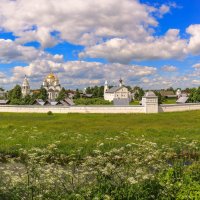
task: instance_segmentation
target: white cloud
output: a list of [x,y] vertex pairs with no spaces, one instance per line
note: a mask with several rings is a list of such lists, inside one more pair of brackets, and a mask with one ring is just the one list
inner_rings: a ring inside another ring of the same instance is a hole
[[16,61],[30,62],[34,60],[47,59],[55,61],[61,61],[63,58],[63,56],[58,54],[54,55],[49,54],[41,50],[38,50],[33,47],[29,46],[23,46],[19,44],[18,44],[14,41],[7,39],[8,40],[2,39],[0,39],[0,63],[8,63]]
[[166,65],[162,67],[162,70],[168,72],[173,72],[177,71],[177,67],[176,67],[172,65]]
[[[192,37],[188,40],[180,38],[178,29],[169,29],[165,35],[157,37],[153,30],[158,26],[158,17],[170,12],[171,7],[176,7],[176,3],[163,4],[159,7],[153,7],[136,0],[83,0],[59,0],[59,2],[52,0],[20,0],[14,1],[0,0],[0,29],[12,32],[16,37],[15,43],[22,44],[32,41],[37,41],[41,44],[42,48],[54,46],[58,42],[66,41],[75,44],[79,44],[86,47],[85,51],[79,55],[83,57],[104,58],[111,62],[128,63],[133,60],[169,59],[173,58],[178,59],[182,59],[189,53],[198,54],[200,47],[200,40],[199,36],[200,24],[192,25],[186,30]],[[26,47],[22,51],[35,51]],[[32,55],[37,54],[37,52],[33,52]],[[14,56],[17,53],[13,52]]]
[[196,55],[200,55],[200,24],[193,24],[195,25],[191,25],[187,28],[186,32],[191,35],[190,39],[189,40],[188,48],[191,53]]
[[61,84],[67,88],[73,88],[80,87],[97,84],[103,84],[106,79],[111,82],[115,79],[115,85],[119,78],[122,77],[126,84],[133,82],[140,79],[142,77],[147,77],[155,74],[157,71],[155,67],[146,66],[130,65],[124,65],[115,63],[113,64],[104,64],[97,62],[72,61],[59,63],[49,60],[36,60],[31,63],[27,66],[23,67],[21,66],[17,66],[13,68],[12,73],[10,77],[6,77],[10,84],[21,83],[25,74],[28,76],[32,82],[32,85],[36,87],[40,87],[45,76],[51,71],[55,72],[61,80]]
[[149,66],[127,65],[117,63],[109,64],[105,64],[98,62],[73,61],[65,62],[56,62],[49,60],[37,60],[32,62],[28,65],[24,67],[20,66],[16,66],[12,71],[12,74],[8,75],[1,73],[0,86],[8,88],[12,88],[16,84],[21,84],[25,74],[27,75],[31,83],[31,88],[39,88],[45,76],[52,71],[59,77],[61,85],[67,88],[75,89],[78,88],[83,88],[87,86],[102,85],[106,79],[112,85],[117,85],[120,77],[123,79],[125,84],[133,86],[138,85],[147,89],[154,89],[167,88],[171,86],[176,88],[181,87],[181,88],[190,87],[194,85],[198,85],[198,81],[199,73],[180,75],[175,74],[169,77],[159,74],[156,68]]
[[0,79],[6,78],[6,75],[2,72],[0,72]]
[[127,39],[114,38],[105,42],[85,49],[85,52],[80,53],[80,57],[105,58],[111,62],[128,63],[133,60],[148,60],[167,59],[176,58],[180,59],[185,57],[187,53],[187,41],[179,38],[179,30],[175,29],[171,29],[162,37],[152,38],[148,42],[138,43],[133,42]]
[[170,6],[164,4],[160,6],[159,11],[161,15],[163,15],[169,12],[170,10]]
[[[153,13],[160,13],[159,9],[143,4],[136,0],[100,0],[73,0],[75,1],[67,0],[59,0],[59,2],[54,0],[20,0],[14,1],[0,0],[0,22],[1,26],[4,30],[13,32],[17,36],[22,37],[17,41],[26,42],[36,40],[40,42],[44,46],[42,47],[50,46],[56,41],[51,34],[52,31],[59,31],[61,38],[71,43],[87,45],[94,41],[95,43],[105,37],[127,37],[132,39],[135,41],[141,41],[148,37],[151,31],[149,27],[155,26],[159,25],[155,17],[153,17]],[[163,4],[162,12],[167,12]]]
[[196,69],[200,69],[200,63],[197,63],[192,66],[192,67]]
[[200,85],[200,80],[192,80],[192,84],[196,85]]

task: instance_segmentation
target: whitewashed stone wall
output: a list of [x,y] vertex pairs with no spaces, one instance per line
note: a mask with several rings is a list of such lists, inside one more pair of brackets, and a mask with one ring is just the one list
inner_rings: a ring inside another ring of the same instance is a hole
[[31,113],[48,113],[46,112],[51,111],[54,113],[144,113],[145,111],[145,107],[143,106],[74,106],[70,107],[60,106],[12,106],[7,105],[5,106],[0,106],[0,112],[12,112]]
[[145,113],[158,113],[158,98],[155,94],[155,93],[151,91],[147,91],[149,92],[146,92],[142,99],[142,104],[145,108]]
[[0,105],[0,112],[9,112],[18,113],[16,112],[25,113],[48,113],[46,112],[51,111],[54,113],[148,113],[169,112],[187,111],[194,110],[200,110],[200,103],[176,104],[170,104],[172,105],[166,104],[160,105],[156,104],[156,100],[154,98],[154,101],[149,99],[147,99],[146,103],[142,106],[74,106],[70,107],[62,106],[22,106],[4,105]]
[[187,103],[185,104],[164,104],[159,106],[159,112],[174,112],[185,111],[196,110],[200,110],[200,103]]

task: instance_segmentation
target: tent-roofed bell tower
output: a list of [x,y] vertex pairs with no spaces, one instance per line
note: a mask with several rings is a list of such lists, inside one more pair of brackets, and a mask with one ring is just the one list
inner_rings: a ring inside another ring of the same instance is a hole
[[104,88],[104,94],[107,92],[109,88],[108,87],[108,83],[109,82],[105,81]]
[[22,84],[22,93],[23,97],[24,97],[30,94],[30,85],[28,80],[26,76],[26,74]]

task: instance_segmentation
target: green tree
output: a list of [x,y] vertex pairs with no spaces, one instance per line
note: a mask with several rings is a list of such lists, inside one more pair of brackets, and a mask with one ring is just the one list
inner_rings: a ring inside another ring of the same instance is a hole
[[104,96],[104,86],[100,86],[98,89],[97,97],[100,98]]
[[129,90],[127,91],[132,92],[132,90],[131,86],[124,86]]
[[154,91],[155,94],[158,98],[158,104],[161,104],[166,100],[165,97],[162,96],[160,92],[156,91]]
[[91,94],[92,92],[91,88],[89,87],[87,87],[86,90],[86,94]]
[[22,104],[22,96],[21,87],[18,85],[16,85],[13,89],[8,92],[8,99],[9,99],[11,104],[15,105],[19,105]]
[[38,97],[38,98],[44,100],[42,101],[46,101],[48,99],[48,95],[47,90],[43,87],[41,87],[40,90]]
[[27,95],[22,99],[23,105],[31,105],[33,102],[33,100],[31,96],[29,95]]
[[196,89],[197,88],[194,88],[190,89],[190,93],[189,97],[188,102],[194,102],[192,103],[200,102],[200,87]]
[[165,90],[169,91],[175,91],[173,87],[170,87]]
[[93,97],[97,98],[98,96],[98,90],[99,90],[98,86],[95,86],[93,89],[93,93],[92,91]]
[[13,90],[12,93],[12,99],[16,99],[20,100],[22,98],[22,94],[21,87],[22,86],[16,85]]
[[141,101],[143,96],[144,96],[144,92],[145,93],[143,89],[139,87],[136,86],[133,90],[135,92],[134,97],[135,100]]
[[76,89],[76,92],[74,98],[76,99],[80,98],[80,93],[78,89]]
[[65,88],[62,88],[61,91],[60,91],[58,96],[56,100],[59,101],[65,99],[66,95],[66,93]]

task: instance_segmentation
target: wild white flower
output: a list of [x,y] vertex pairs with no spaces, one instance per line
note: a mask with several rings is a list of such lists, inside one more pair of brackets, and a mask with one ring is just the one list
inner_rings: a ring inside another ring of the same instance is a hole
[[100,143],[99,146],[100,147],[104,146],[104,143]]
[[130,177],[126,180],[131,184],[137,184],[138,182],[134,177]]

